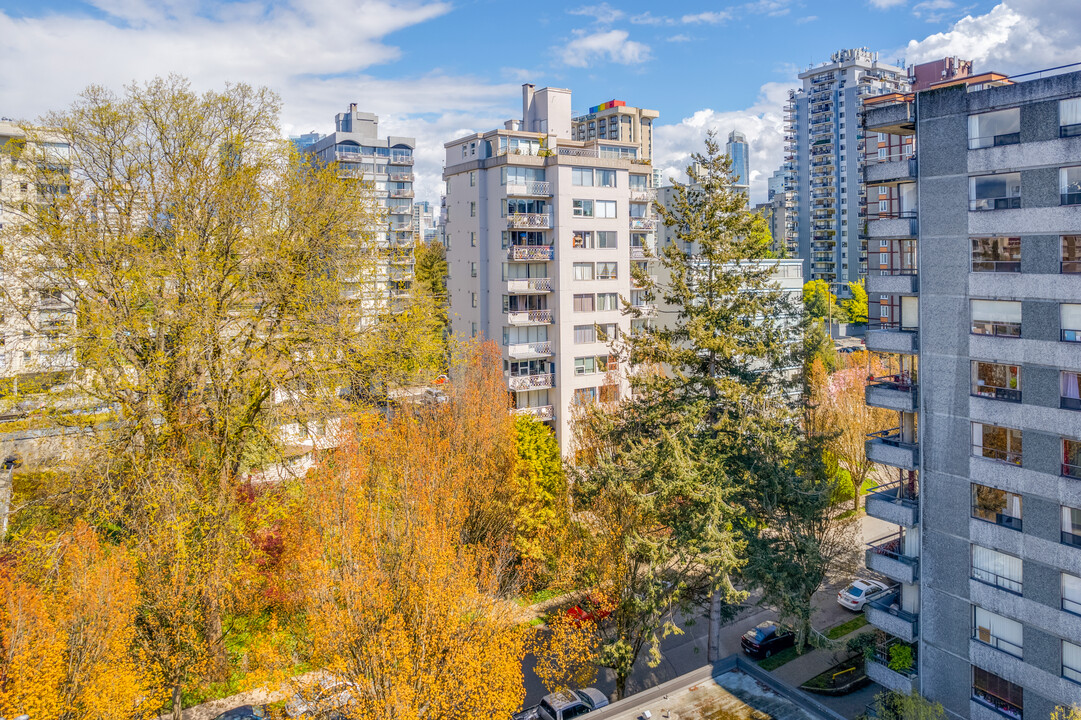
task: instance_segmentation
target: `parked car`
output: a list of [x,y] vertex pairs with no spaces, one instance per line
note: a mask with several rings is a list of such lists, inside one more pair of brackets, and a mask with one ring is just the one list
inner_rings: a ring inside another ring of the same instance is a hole
[[569,720],[597,709],[607,706],[609,702],[607,697],[595,688],[585,688],[573,691],[566,690],[544,696],[539,704],[526,709],[514,715],[512,720]]
[[760,659],[767,658],[778,652],[794,645],[795,635],[792,631],[783,628],[775,622],[762,622],[743,635],[741,639],[741,646],[744,652],[753,659]]
[[245,705],[239,707],[233,708],[215,717],[213,720],[263,720],[269,717],[266,708],[262,706]]
[[613,607],[611,599],[601,593],[591,592],[577,604],[567,610],[566,613],[572,624],[579,626],[586,622],[597,623],[610,615]]
[[890,593],[892,589],[884,583],[875,580],[857,579],[845,588],[838,592],[837,601],[841,606],[856,612],[862,611],[866,604],[882,597]]
[[334,716],[343,720],[348,717],[340,711],[347,710],[353,701],[353,684],[339,680],[331,676],[326,676],[317,682],[294,695],[285,706],[285,712],[288,717],[293,718],[308,714],[332,712]]

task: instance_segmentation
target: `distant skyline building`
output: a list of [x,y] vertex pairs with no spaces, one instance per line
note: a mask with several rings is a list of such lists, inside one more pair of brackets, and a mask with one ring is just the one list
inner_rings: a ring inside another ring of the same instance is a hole
[[774,171],[774,172],[767,181],[767,201],[772,201],[776,194],[785,192],[785,184],[786,172],[783,166]]
[[321,134],[315,131],[295,136],[290,136],[289,139],[290,142],[298,152],[304,152],[323,137]]
[[432,205],[427,201],[416,201],[413,206],[413,210],[412,223],[414,235],[420,240],[426,243],[436,239],[437,235],[436,224],[436,217]]
[[733,130],[729,133],[726,145],[726,152],[732,160],[731,173],[735,181],[734,186],[746,195],[749,193],[750,174],[749,165],[749,149],[745,135],[741,132]]
[[[612,100],[590,108],[586,114],[572,118],[570,139],[581,141],[599,141],[612,140],[637,143],[640,148],[639,158],[652,162],[653,154],[653,122],[659,115],[658,111],[642,109],[629,106],[622,100]],[[542,128],[521,128],[523,129],[544,132]]]

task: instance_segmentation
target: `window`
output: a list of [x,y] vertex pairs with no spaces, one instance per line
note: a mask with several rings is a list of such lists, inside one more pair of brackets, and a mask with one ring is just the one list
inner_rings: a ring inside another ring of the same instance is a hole
[[576,217],[593,217],[593,200],[572,200],[572,214]]
[[987,237],[985,238],[971,238],[972,250],[972,263],[971,268],[973,272],[1021,272],[1021,241],[1019,237]]
[[1081,342],[1081,304],[1072,304],[1064,303],[1060,305],[1060,337],[1062,341],[1069,342]]
[[1062,371],[1060,374],[1060,407],[1066,409],[1081,410],[1081,393],[1079,393],[1079,385],[1081,385],[1081,373],[1069,371]]
[[616,187],[616,170],[597,169],[596,172],[596,184],[600,187],[612,188]]
[[609,342],[618,338],[619,334],[619,326],[615,323],[605,323],[597,325],[597,340],[603,342]]
[[585,344],[597,342],[596,329],[594,325],[576,325],[574,328],[574,344]]
[[1011,209],[1021,208],[1021,176],[1018,172],[993,175],[976,176],[970,178],[970,210],[975,211]]
[[596,217],[601,218],[616,218],[616,201],[597,201],[596,204],[597,208]]
[[1023,688],[990,672],[973,665],[973,675],[972,696],[974,700],[997,710],[1002,713],[1019,720],[1023,718]]
[[472,247],[476,247],[476,233],[471,231],[470,234],[470,244]]
[[632,174],[629,177],[629,188],[633,191],[644,191],[648,189],[648,176],[644,175]]
[[597,264],[597,280],[609,280],[617,278],[617,262],[601,262]]
[[1020,382],[1020,367],[1016,365],[1009,365],[972,361],[972,385],[971,394],[976,396],[985,397],[1013,402],[1020,402],[1022,397]]
[[1017,530],[1022,530],[1022,499],[1019,495],[987,486],[972,483],[972,517]]
[[594,186],[594,179],[593,170],[588,168],[571,168],[572,180],[572,185],[577,186]]
[[969,116],[969,149],[975,149],[1020,143],[1020,108],[1008,109]]
[[576,404],[588,404],[596,401],[596,388],[581,388],[575,390],[573,396],[573,402]]
[[1063,137],[1081,135],[1081,98],[1073,98],[1059,101],[1059,112],[1060,136]]
[[469,185],[472,187],[476,185],[476,172],[472,170],[469,174]]
[[1022,658],[1023,632],[1023,626],[1018,622],[974,605],[973,622],[973,637],[982,642],[1019,658]]
[[469,204],[470,206],[470,217],[476,217],[476,202],[472,200]]
[[597,293],[597,309],[601,311],[615,310],[619,310],[618,293]]
[[620,394],[618,385],[610,384],[612,385],[604,385],[600,387],[600,402],[615,402],[619,400]]
[[1062,523],[1061,542],[1065,544],[1077,547],[1081,547],[1081,509],[1064,506],[1062,508]]
[[972,436],[973,454],[1020,466],[1022,457],[1022,430],[972,422]]
[[1072,205],[1081,204],[1081,166],[1060,168],[1060,201],[1062,205]]
[[597,239],[597,248],[612,249],[617,248],[617,233],[614,231],[599,231],[596,233]]
[[478,307],[477,293],[475,292],[471,292],[471,306],[474,308]]
[[1081,684],[1081,646],[1064,640],[1062,643],[1062,676],[1074,682]]
[[1081,615],[1081,577],[1062,572],[1062,601],[1061,606],[1063,610],[1077,615]]
[[590,280],[594,280],[594,267],[593,263],[573,263],[573,279],[577,281]]
[[594,237],[592,231],[574,231],[572,237],[572,247],[579,249],[590,249],[594,248]]
[[474,278],[477,277],[477,262],[470,262],[470,276]]
[[593,312],[594,310],[595,299],[593,294],[576,294],[573,298],[573,306],[574,312]]
[[977,545],[972,545],[972,577],[979,581],[1002,588],[1010,592],[1022,594],[1022,562],[1020,558]]
[[[1021,333],[1021,303],[1017,301],[971,300],[971,333],[978,334],[1011,337],[1019,337]],[[1078,318],[1081,319],[1081,311]]]
[[632,218],[647,218],[647,204],[643,203],[629,203],[629,216]]
[[1073,235],[1071,236],[1062,236],[1061,241],[1061,259],[1060,270],[1062,274],[1073,273],[1081,273],[1081,235]]

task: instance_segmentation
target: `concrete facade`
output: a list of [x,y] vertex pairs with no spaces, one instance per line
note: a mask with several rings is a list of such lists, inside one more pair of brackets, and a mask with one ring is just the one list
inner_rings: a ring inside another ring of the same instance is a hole
[[[919,333],[886,310],[867,341],[870,349],[900,354],[919,375],[916,411],[899,413],[899,433],[919,447],[914,481],[921,560],[917,583],[901,587],[918,600],[918,687],[925,696],[942,703],[952,718],[1047,717],[1055,707],[1081,702],[1080,670],[1069,666],[1062,642],[1081,643],[1081,591],[1071,590],[1069,578],[1081,576],[1081,527],[1071,524],[1071,509],[1081,509],[1081,444],[1081,403],[1070,373],[1081,372],[1081,346],[1063,325],[1064,304],[1081,303],[1081,276],[1064,253],[1070,237],[1081,235],[1081,205],[1071,205],[1059,185],[1060,169],[1081,164],[1081,128],[1064,125],[1066,103],[1081,103],[1081,71],[1023,82],[958,80],[868,110],[864,121],[869,131],[914,136],[919,156],[912,160],[917,197],[910,235],[870,223],[869,236],[884,238],[880,251],[890,275],[902,275],[896,243],[907,242],[915,261],[903,269],[919,281],[875,284],[871,302],[917,313]],[[1020,172],[1020,195],[980,195],[982,177]],[[867,502],[868,513],[895,523],[902,518],[886,502]],[[993,142],[977,130],[989,112],[997,112]],[[873,625],[899,636],[896,619],[868,615]],[[868,393],[868,404],[887,406],[885,395]],[[918,342],[890,342],[890,336],[918,337]]]

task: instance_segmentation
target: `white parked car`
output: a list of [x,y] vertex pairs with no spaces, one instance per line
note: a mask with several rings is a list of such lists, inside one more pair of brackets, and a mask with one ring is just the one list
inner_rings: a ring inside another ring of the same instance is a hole
[[857,579],[838,593],[838,603],[845,608],[858,612],[862,611],[867,603],[889,594],[893,589],[881,582],[875,580]]

